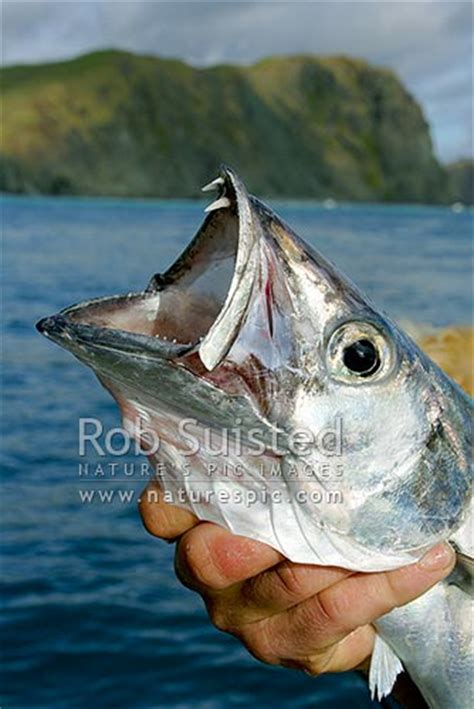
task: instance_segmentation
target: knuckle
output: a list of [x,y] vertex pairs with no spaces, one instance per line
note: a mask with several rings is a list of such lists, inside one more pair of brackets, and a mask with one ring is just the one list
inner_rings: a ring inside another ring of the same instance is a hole
[[352,601],[348,594],[342,593],[339,591],[329,590],[325,593],[319,595],[319,612],[323,620],[326,625],[333,625],[339,628],[343,628],[348,625],[347,620],[351,613]]
[[168,522],[164,509],[158,498],[155,499],[156,491],[148,487],[142,492],[138,506],[138,510],[144,527],[147,532],[153,536],[166,540],[171,540],[176,538],[176,533]]
[[222,604],[215,600],[208,600],[206,603],[208,614],[212,624],[220,631],[233,634],[235,632],[230,621],[229,615],[226,608]]
[[184,558],[184,554],[183,547],[181,543],[179,543],[176,548],[174,563],[175,574],[180,582],[185,586],[194,590],[195,590],[195,583],[193,582],[191,570],[189,568]]
[[387,606],[391,609],[395,608],[403,604],[403,602],[397,582],[398,575],[391,574],[390,572],[385,572],[381,578],[380,584],[381,588],[378,589],[380,598],[384,598]]
[[331,671],[331,662],[334,650],[332,649],[319,654],[307,658],[306,663],[305,672],[313,676],[320,675]]
[[225,588],[226,584],[214,561],[211,546],[206,539],[206,536],[199,527],[185,534],[178,548],[177,563],[177,573],[184,577],[184,581],[189,585],[201,587],[202,586],[215,590],[219,590]]
[[[335,623],[328,614],[316,595],[300,606],[296,609],[285,632],[286,638],[297,651],[300,647],[299,657],[305,657],[307,652],[303,649],[308,647],[315,648],[326,637],[331,634]],[[295,640],[297,643],[295,647]]]
[[146,486],[141,492],[138,504],[138,509],[139,513],[142,518],[143,522],[148,518],[149,514],[149,504],[147,492],[148,488]]
[[239,638],[249,652],[258,660],[266,664],[274,665],[281,664],[281,660],[274,648],[274,642],[271,631],[268,626],[267,622],[264,620],[249,626],[245,626],[235,633]]
[[190,535],[186,535],[179,544],[177,549],[176,562],[176,572],[181,582],[188,586],[193,587],[202,583],[203,575],[201,567],[201,559],[193,540]]
[[288,562],[283,562],[274,569],[279,585],[285,594],[292,599],[297,599],[304,595],[304,586],[301,575],[298,572],[298,568]]
[[144,527],[148,533],[154,536],[162,537],[166,536],[166,530],[163,529],[153,507],[145,500],[141,499],[138,507],[141,519]]
[[153,531],[151,527],[151,520],[149,510],[146,504],[142,501],[139,502],[138,508],[141,520],[143,525],[145,529],[148,533],[153,534]]
[[330,652],[322,654],[303,658],[288,659],[281,662],[282,666],[301,671],[311,676],[317,676],[329,671],[329,667],[331,656]]

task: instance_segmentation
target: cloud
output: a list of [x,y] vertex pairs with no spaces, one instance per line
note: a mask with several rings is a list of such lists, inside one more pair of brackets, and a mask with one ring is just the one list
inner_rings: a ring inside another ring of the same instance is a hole
[[250,63],[270,54],[312,53],[319,54],[347,54],[393,68],[421,103],[430,122],[437,151],[443,159],[453,159],[472,152],[472,8],[470,2],[411,1],[293,2],[264,1],[232,2],[227,0],[171,2],[137,0],[133,2],[79,2],[63,0],[59,2],[7,2],[3,2],[3,64],[58,60],[99,48],[112,47],[138,52],[181,58],[195,65],[207,65],[225,62]]

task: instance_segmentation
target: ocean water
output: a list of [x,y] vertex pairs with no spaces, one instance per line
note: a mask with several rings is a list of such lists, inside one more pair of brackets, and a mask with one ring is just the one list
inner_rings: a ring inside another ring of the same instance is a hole
[[[265,667],[249,657],[236,640],[215,631],[208,622],[200,599],[178,583],[173,574],[173,548],[145,534],[136,511],[136,500],[144,483],[135,477],[120,489],[131,491],[133,499],[81,502],[79,491],[99,488],[79,474],[78,418],[100,417],[106,428],[120,424],[114,404],[89,371],[35,332],[34,322],[68,304],[94,296],[141,289],[152,274],[168,266],[197,229],[202,217],[202,204],[195,202],[165,202],[11,197],[2,201],[3,250],[2,427],[2,489],[0,506],[2,534],[2,708],[125,707],[129,709],[159,707],[217,709],[247,705],[262,707],[372,707],[364,681],[355,673],[310,678],[294,671]],[[293,227],[342,268],[392,316],[437,326],[470,322],[472,297],[472,213],[454,214],[446,208],[343,205],[331,211],[312,203],[274,205]],[[91,465],[97,465],[98,455],[89,455]],[[138,463],[136,457],[116,460]]]

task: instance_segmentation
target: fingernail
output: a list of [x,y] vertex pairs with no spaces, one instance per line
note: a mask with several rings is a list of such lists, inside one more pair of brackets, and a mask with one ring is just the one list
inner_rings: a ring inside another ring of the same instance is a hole
[[450,545],[446,543],[441,543],[429,550],[418,563],[423,570],[430,571],[436,571],[444,569],[448,567],[453,563],[454,557],[454,551]]

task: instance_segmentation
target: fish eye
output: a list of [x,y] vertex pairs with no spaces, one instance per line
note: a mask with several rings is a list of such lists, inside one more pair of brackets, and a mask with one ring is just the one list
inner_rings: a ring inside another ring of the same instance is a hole
[[352,321],[341,324],[335,328],[329,339],[327,347],[327,368],[331,377],[349,384],[361,384],[365,381],[377,380],[391,369],[394,359],[394,350],[389,337],[380,327],[368,321]]
[[374,344],[369,339],[360,339],[347,346],[343,351],[343,362],[346,368],[351,371],[360,376],[365,377],[369,376],[377,371],[380,366],[380,357]]

